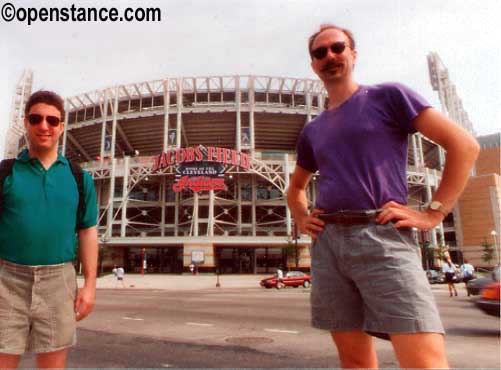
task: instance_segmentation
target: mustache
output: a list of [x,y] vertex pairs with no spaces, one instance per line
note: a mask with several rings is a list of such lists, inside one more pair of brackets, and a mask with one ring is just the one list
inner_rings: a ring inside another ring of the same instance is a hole
[[328,61],[321,69],[321,71],[324,72],[334,67],[339,67],[343,65],[342,63],[338,63],[334,61]]

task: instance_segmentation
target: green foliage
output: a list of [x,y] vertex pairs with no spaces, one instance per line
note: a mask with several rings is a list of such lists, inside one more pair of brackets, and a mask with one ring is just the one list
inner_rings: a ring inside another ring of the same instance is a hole
[[100,245],[98,251],[98,274],[100,277],[103,273],[103,262],[111,256],[111,250],[109,246],[105,245]]
[[446,258],[448,251],[448,246],[444,244],[441,244],[441,245],[437,247],[435,254],[438,259],[442,260],[445,258]]
[[288,260],[293,258],[295,266],[293,267],[298,267],[299,263],[298,258],[297,244],[294,240],[288,239],[287,242],[287,246],[283,248],[285,250],[286,254]]
[[285,250],[287,257],[293,257],[295,254],[295,244],[290,240],[287,241],[287,246],[283,248]]
[[485,262],[489,264],[494,258],[494,254],[495,252],[493,247],[484,237],[484,240],[481,245],[483,250],[482,259]]

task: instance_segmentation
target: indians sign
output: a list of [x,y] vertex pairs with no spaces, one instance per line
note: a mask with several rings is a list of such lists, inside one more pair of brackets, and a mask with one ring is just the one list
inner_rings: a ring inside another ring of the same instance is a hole
[[227,190],[226,186],[224,182],[224,176],[227,165],[233,165],[248,170],[250,167],[250,158],[247,154],[230,149],[210,146],[206,147],[201,145],[197,147],[180,148],[163,152],[156,157],[152,170],[157,171],[170,166],[176,166],[176,178],[172,188],[176,192],[180,192],[187,188],[195,192],[214,190]]

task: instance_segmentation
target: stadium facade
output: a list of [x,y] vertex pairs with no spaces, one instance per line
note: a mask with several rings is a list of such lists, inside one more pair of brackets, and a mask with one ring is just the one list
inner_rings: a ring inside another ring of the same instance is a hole
[[[285,194],[295,163],[295,147],[297,138],[304,125],[327,107],[327,94],[318,80],[248,75],[239,76],[181,77],[119,85],[66,98],[66,128],[61,144],[61,151],[69,158],[79,162],[94,178],[99,206],[99,235],[105,270],[118,263],[128,270],[170,273],[186,271],[191,263],[195,263],[201,271],[218,271],[222,273],[265,273],[275,271],[277,267],[308,270],[310,266],[309,247],[311,241],[309,237],[297,234],[286,203]],[[441,148],[418,133],[409,137],[407,177],[409,190],[409,205],[418,208],[425,208],[440,180],[444,157]],[[24,103],[31,92],[32,74],[25,72],[18,85],[13,104],[10,129],[6,149],[6,157],[14,157],[26,144],[22,127]],[[441,225],[429,233],[416,233],[416,239],[428,241],[432,247],[444,242],[455,243],[455,235]],[[316,195],[316,182],[321,174],[316,174],[308,190],[309,199],[314,203]],[[444,222],[447,227],[454,229],[452,216]]]

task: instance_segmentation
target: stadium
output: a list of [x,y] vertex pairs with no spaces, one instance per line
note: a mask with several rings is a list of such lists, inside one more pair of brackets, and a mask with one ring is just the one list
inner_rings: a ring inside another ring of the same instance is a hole
[[[329,102],[321,81],[282,77],[241,75],[233,76],[182,77],[119,85],[66,97],[66,127],[59,150],[72,160],[77,161],[94,177],[99,207],[99,232],[102,269],[111,269],[114,264],[123,265],[127,271],[173,273],[185,272],[193,262],[200,271],[227,273],[272,273],[280,266],[291,269],[308,270],[310,266],[309,247],[311,239],[304,235],[298,235],[286,203],[285,194],[295,163],[295,147],[297,138],[304,125],[323,111]],[[443,151],[435,144],[418,134],[409,137],[407,180],[409,189],[409,204],[417,208],[426,206],[439,182],[444,159]],[[21,78],[14,98],[10,130],[7,138],[6,157],[14,157],[26,144],[22,127],[24,103],[31,92],[33,76],[28,71]],[[434,245],[455,238],[451,214],[440,227],[428,234],[416,232],[416,238]],[[308,190],[309,199],[314,203],[316,195],[316,181],[321,174],[316,174]]]

